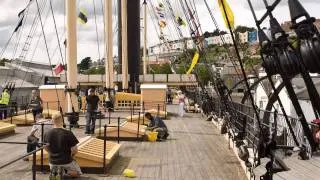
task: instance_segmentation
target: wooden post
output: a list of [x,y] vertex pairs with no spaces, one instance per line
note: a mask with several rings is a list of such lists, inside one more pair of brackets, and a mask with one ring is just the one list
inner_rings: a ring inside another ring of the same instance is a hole
[[128,90],[128,51],[127,28],[127,0],[122,0],[121,5],[121,15],[122,23],[121,21],[122,27],[122,81],[123,85],[122,86],[124,90]]
[[143,55],[143,73],[144,75],[147,74],[147,61],[146,63],[147,57],[146,58],[147,54],[147,5],[146,0],[144,0],[143,4],[144,6],[144,40]]
[[[67,73],[67,77],[69,88],[74,89],[78,88],[77,87],[77,23],[76,0],[67,0],[66,3],[67,19],[66,23],[67,29],[66,28],[67,34],[67,62],[68,66]],[[68,108],[68,112],[72,112],[72,107],[75,107],[75,111],[78,111],[77,98],[74,93],[69,92],[71,96],[67,95]]]
[[104,14],[105,18],[105,36],[107,44],[106,47],[105,68],[106,87],[109,89],[113,88],[114,86],[113,79],[114,79],[113,57],[113,35],[112,22],[113,24],[112,17],[112,1],[108,0],[109,1],[105,1],[105,10]]

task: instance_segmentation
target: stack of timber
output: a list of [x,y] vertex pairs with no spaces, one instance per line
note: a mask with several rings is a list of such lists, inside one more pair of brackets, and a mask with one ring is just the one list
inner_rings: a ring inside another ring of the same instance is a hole
[[[121,123],[118,129],[118,125],[119,124],[113,123],[114,124],[109,124],[106,129],[106,136],[105,138],[108,140],[116,140],[119,138],[120,141],[121,140],[135,140],[140,139],[140,140],[144,138],[146,131],[145,132],[146,126],[142,125],[138,125],[137,123],[128,122],[126,121],[122,123]],[[95,135],[99,138],[104,138],[104,126],[95,130]],[[118,136],[118,131],[119,129],[119,137]]]
[[1,136],[14,133],[15,131],[16,125],[8,123],[2,122],[0,122],[0,136]]

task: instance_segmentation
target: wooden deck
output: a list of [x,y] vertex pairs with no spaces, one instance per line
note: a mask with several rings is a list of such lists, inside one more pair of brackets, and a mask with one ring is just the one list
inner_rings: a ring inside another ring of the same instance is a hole
[[[105,175],[98,175],[86,174],[80,179],[127,179],[122,176],[122,171],[126,168],[135,170],[138,179],[186,180],[184,179],[197,180],[203,179],[206,180],[239,180],[246,179],[245,175],[233,151],[228,149],[227,141],[221,136],[216,128],[211,122],[207,122],[202,119],[200,114],[186,114],[185,118],[172,117],[170,121],[166,121],[170,135],[167,141],[163,142],[121,142],[120,157],[109,172]],[[22,179],[31,180],[31,162],[19,161],[12,165],[0,170],[0,176],[2,180]],[[25,145],[8,145],[0,144],[0,154],[1,158],[0,165],[18,156],[26,151]],[[21,141],[25,140],[27,131],[30,130],[30,127],[18,127],[15,135],[0,139],[2,141]],[[37,173],[37,179],[48,179],[48,174]],[[83,137],[83,129],[74,131],[77,137]],[[175,105],[169,107],[171,112],[177,110]],[[126,114],[119,114],[124,118]]]

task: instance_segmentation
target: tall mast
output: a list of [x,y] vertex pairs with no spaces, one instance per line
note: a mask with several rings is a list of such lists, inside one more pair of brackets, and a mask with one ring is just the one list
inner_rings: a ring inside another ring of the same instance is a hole
[[112,17],[112,1],[108,0],[104,3],[105,9],[104,15],[105,17],[105,36],[107,44],[105,47],[106,47],[105,66],[105,70],[106,86],[108,89],[112,89],[114,87],[113,80],[113,71],[114,73],[113,66],[113,42]]
[[122,0],[121,3],[121,16],[122,22],[121,20],[122,28],[122,87],[124,90],[128,90],[128,47],[127,28],[127,0]]
[[[66,3],[66,11],[67,19],[66,23],[67,43],[67,63],[68,67],[67,72],[68,88],[72,89],[76,89],[77,87],[77,24],[76,20],[77,20],[76,4],[76,0],[67,0]],[[77,98],[75,94],[70,92],[69,91],[70,95],[67,96],[68,108],[68,112],[72,112],[72,107],[78,108],[77,103]]]
[[146,0],[144,0],[143,4],[144,6],[144,40],[143,55],[143,74],[147,74],[147,61],[146,63],[147,57],[146,58],[147,54],[147,5]]
[[[122,34],[121,36],[122,32],[122,21],[121,16],[122,18],[121,11],[122,13],[121,8],[121,0],[118,0],[118,5],[117,3],[118,9],[118,20],[117,18],[118,22],[118,61],[119,65],[122,65]],[[118,74],[121,74],[122,72],[122,68],[119,68],[119,70]]]

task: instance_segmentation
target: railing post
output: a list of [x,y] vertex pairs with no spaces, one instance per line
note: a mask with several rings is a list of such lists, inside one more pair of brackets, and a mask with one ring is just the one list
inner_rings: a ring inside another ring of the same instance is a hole
[[99,137],[101,137],[101,117],[100,115],[99,122]]
[[47,104],[47,111],[49,117],[49,102],[45,103]]
[[35,180],[36,180],[36,152],[34,152],[33,155],[32,170],[32,179]]
[[133,122],[133,118],[132,115],[133,117],[132,108],[132,103],[130,106],[130,114],[131,122]]
[[108,124],[112,123],[111,122],[111,110],[109,108],[108,113]]
[[105,175],[106,171],[106,158],[105,160],[106,152],[106,133],[107,125],[104,125],[104,137],[103,141],[104,139],[104,144],[103,149],[104,147],[103,152],[103,172]]
[[139,114],[138,123],[137,136],[137,142],[139,138],[139,134],[140,124],[140,115],[141,113],[139,111],[138,116]]
[[[44,124],[42,121],[41,126],[41,143],[43,143],[44,139]],[[41,149],[41,165],[40,170],[43,174],[44,169],[43,168],[43,149]]]
[[117,137],[118,141],[118,145],[120,142],[120,117],[118,117],[118,139]]

